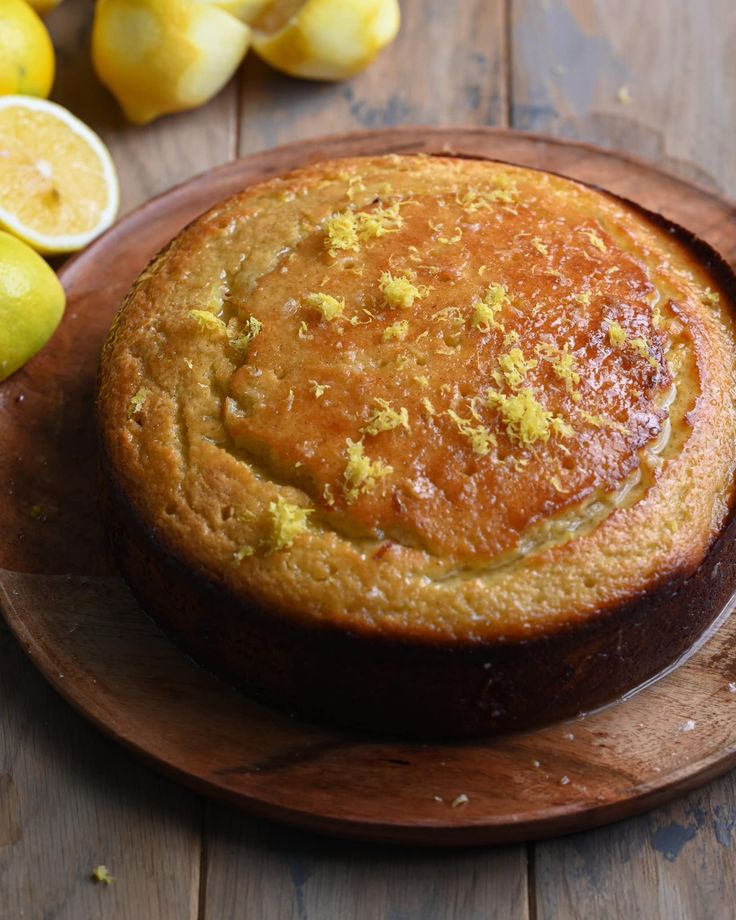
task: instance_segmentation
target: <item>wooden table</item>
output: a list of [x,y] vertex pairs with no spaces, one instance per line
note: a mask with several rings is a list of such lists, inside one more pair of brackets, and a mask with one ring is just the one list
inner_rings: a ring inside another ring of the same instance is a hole
[[[725,777],[671,805],[608,828],[537,844],[463,851],[400,850],[328,840],[260,823],[164,780],[91,728],[46,686],[5,628],[0,626],[0,912],[3,920],[52,918],[56,920],[236,920],[438,920],[487,918],[726,918],[736,916],[736,782]],[[140,129],[126,125],[91,71],[88,49],[92,2],[67,0],[48,20],[57,49],[59,72],[54,96],[97,129],[112,149],[122,181],[123,211],[197,173],[236,156],[316,134],[407,123],[493,124],[580,138],[648,157],[711,188],[736,198],[736,60],[736,8],[731,0],[617,0],[402,0],[404,22],[399,40],[364,75],[337,87],[281,78],[250,57],[236,79],[208,107]],[[104,862],[117,878],[109,887],[90,881],[91,868]]]

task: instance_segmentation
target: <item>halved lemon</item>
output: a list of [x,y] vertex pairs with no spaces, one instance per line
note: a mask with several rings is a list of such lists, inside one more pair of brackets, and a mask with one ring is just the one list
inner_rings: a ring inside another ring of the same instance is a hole
[[45,100],[21,96],[0,96],[0,225],[42,253],[63,253],[79,250],[112,224],[119,206],[119,189],[116,171],[109,152],[98,136],[68,111],[57,104]]

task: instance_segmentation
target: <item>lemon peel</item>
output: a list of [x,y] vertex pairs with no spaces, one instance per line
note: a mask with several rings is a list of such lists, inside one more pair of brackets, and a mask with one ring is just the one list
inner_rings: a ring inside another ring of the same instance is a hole
[[332,257],[337,256],[340,251],[357,251],[360,243],[376,238],[399,229],[403,226],[403,219],[400,212],[400,202],[396,202],[388,208],[382,205],[370,211],[359,211],[345,210],[334,215],[325,222],[325,246]]
[[0,225],[39,251],[47,254],[71,252],[80,249],[110,226],[117,214],[119,195],[117,174],[109,152],[98,136],[65,108],[47,100],[23,96],[0,96],[0,136],[3,152],[0,162]]
[[262,20],[256,21],[253,37],[253,50],[273,67],[293,76],[310,79],[334,81],[345,79],[366,67],[380,51],[396,37],[400,24],[400,10],[397,0],[307,0],[285,21],[268,22],[268,10]]
[[140,413],[151,391],[146,387],[142,385],[138,390],[131,398],[129,404],[128,417],[131,418]]
[[618,322],[613,321],[609,324],[608,331],[609,343],[614,346],[618,346],[626,342],[627,334]]
[[402,276],[395,277],[389,272],[385,272],[381,275],[380,284],[380,289],[388,306],[392,308],[410,309],[415,301],[423,296],[422,290],[413,283],[408,277]]
[[540,404],[530,388],[526,387],[510,396],[491,389],[486,392],[486,405],[497,408],[502,415],[509,437],[524,447],[530,447],[539,440],[546,442],[552,433],[561,437],[569,437],[572,433],[572,428],[565,420],[555,415]]
[[238,335],[228,340],[230,346],[246,355],[252,342],[261,332],[263,328],[263,324],[255,317],[251,315],[245,322],[243,331]]
[[345,307],[344,299],[338,299],[331,295],[320,292],[308,294],[305,301],[320,313],[323,319],[327,321],[331,321],[343,314]]
[[362,493],[372,492],[377,486],[379,481],[392,473],[394,468],[380,460],[371,461],[364,453],[364,445],[362,439],[355,443],[349,437],[346,441],[348,461],[344,471],[343,493],[348,503],[354,503]]
[[493,374],[495,380],[500,385],[502,376],[511,389],[516,389],[521,386],[528,372],[538,365],[537,359],[525,359],[522,351],[519,347],[514,347],[506,354],[500,355],[497,360],[501,370],[501,375],[497,372]]
[[188,311],[189,318],[195,320],[200,330],[212,334],[226,334],[227,328],[223,320],[210,311],[198,309],[193,309]]
[[364,434],[375,435],[381,432],[389,431],[401,427],[409,431],[409,422],[408,411],[404,406],[397,410],[393,408],[387,400],[376,397],[375,401],[378,407],[373,409],[367,423],[361,430]]
[[115,877],[110,873],[108,868],[104,865],[98,865],[93,869],[91,874],[94,881],[110,886],[115,881]]
[[55,61],[52,43],[49,33],[36,11],[24,0],[4,0],[0,5],[0,95],[14,94],[46,98],[51,91],[55,74]]
[[391,340],[403,340],[408,333],[408,321],[404,320],[388,326],[383,330],[382,339],[385,343]]
[[65,293],[53,270],[35,251],[20,240],[10,234],[0,231],[0,381],[4,380],[17,370],[42,348],[51,337],[62,318],[65,306]]
[[219,92],[238,68],[250,44],[251,30],[249,26],[214,3],[185,0],[97,0],[92,32],[92,59],[97,75],[118,100],[127,118],[135,124],[146,124],[161,116],[201,106]]
[[471,325],[483,332],[489,331],[491,327],[503,330],[503,325],[496,319],[496,315],[501,312],[504,306],[510,302],[507,291],[504,285],[496,283],[491,283],[483,296],[474,302],[471,320]]
[[270,549],[276,553],[290,547],[298,536],[308,530],[308,516],[313,513],[314,509],[305,508],[289,502],[280,495],[276,501],[269,502],[269,513],[271,517],[272,532],[270,538]]
[[497,445],[497,440],[494,434],[487,428],[481,424],[475,425],[468,419],[464,419],[453,410],[449,409],[446,414],[455,422],[460,433],[468,439],[475,454],[479,456],[484,456],[489,452],[491,447]]

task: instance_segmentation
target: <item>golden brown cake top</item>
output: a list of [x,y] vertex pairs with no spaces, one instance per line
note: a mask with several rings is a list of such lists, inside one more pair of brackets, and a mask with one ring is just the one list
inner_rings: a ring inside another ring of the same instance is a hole
[[[638,450],[659,435],[666,412],[657,405],[671,381],[653,308],[657,294],[644,267],[613,227],[602,227],[587,202],[562,202],[557,187],[540,182],[538,175],[492,168],[466,182],[454,174],[396,177],[368,202],[358,168],[346,169],[346,186],[355,199],[281,256],[245,299],[232,304],[240,327],[257,321],[258,335],[248,344],[247,357],[231,380],[224,424],[234,443],[277,477],[303,489],[339,531],[396,540],[446,558],[487,560],[516,545],[531,523],[574,507],[594,491],[614,491],[638,465]],[[218,297],[230,296],[224,282]]]
[[[386,157],[325,163],[251,189],[196,222],[140,279],[119,319],[103,362],[102,417],[112,461],[137,492],[148,476],[142,503],[170,537],[223,544],[214,556],[232,559],[224,579],[268,595],[278,577],[297,565],[310,577],[309,546],[336,579],[336,565],[347,565],[366,591],[372,567],[388,554],[398,575],[427,578],[437,585],[478,577],[485,607],[517,608],[502,580],[541,572],[551,559],[615,529],[623,513],[640,514],[694,451],[702,451],[711,425],[725,444],[733,429],[731,316],[714,279],[680,242],[617,199],[549,174],[498,163],[419,157]],[[710,458],[711,488],[694,543],[706,545],[730,498],[732,458]],[[122,434],[108,415],[127,410]],[[590,583],[580,593],[612,597]],[[466,598],[461,616],[475,620]],[[516,586],[520,606],[529,586]]]

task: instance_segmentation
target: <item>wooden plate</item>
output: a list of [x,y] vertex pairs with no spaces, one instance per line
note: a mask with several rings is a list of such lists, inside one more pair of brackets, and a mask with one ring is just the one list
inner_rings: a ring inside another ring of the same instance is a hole
[[131,214],[61,271],[70,300],[65,319],[49,347],[0,387],[0,534],[0,600],[10,626],[41,671],[65,697],[96,724],[164,770],[200,790],[228,800],[258,815],[334,834],[379,841],[444,845],[503,842],[573,831],[630,815],[705,781],[736,764],[736,622],[733,617],[683,666],[637,695],[585,718],[524,734],[471,743],[421,745],[357,737],[303,724],[251,702],[196,666],[145,616],[107,560],[96,505],[92,405],[97,356],[112,315],[128,287],[153,253],[202,210],[248,184],[324,157],[394,151],[453,152],[493,157],[552,170],[607,187],[696,231],[733,263],[736,259],[736,209],[711,193],[618,154],[548,138],[483,129],[390,129],[305,142],[235,161],[175,189]]

